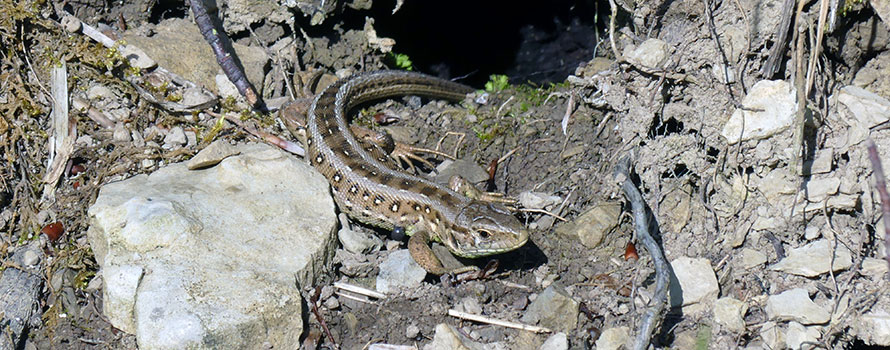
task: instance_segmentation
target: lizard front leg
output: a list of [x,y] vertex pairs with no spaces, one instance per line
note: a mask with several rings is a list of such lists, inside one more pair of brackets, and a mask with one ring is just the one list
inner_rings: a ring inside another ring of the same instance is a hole
[[434,254],[430,247],[431,239],[427,230],[420,230],[412,235],[408,242],[408,248],[412,258],[428,272],[435,275],[451,274],[455,275],[467,272],[479,270],[477,266],[468,266],[452,269],[445,268],[441,262]]

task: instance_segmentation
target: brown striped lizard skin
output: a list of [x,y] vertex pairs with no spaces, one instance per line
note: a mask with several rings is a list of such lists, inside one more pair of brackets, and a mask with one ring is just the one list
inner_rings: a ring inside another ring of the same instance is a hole
[[357,75],[333,83],[314,98],[309,108],[306,129],[307,158],[312,165],[325,176],[331,185],[334,198],[341,211],[357,221],[390,230],[402,227],[410,237],[408,246],[413,259],[429,272],[437,275],[470,271],[476,267],[447,270],[433,254],[429,246],[431,241],[441,242],[452,254],[469,259],[506,252],[520,247],[528,241],[528,233],[516,217],[502,205],[470,198],[451,189],[407,173],[376,143],[354,135],[350,130],[347,114],[350,109],[361,103],[398,95],[413,95],[457,101],[461,100],[474,89],[464,85],[417,73],[400,71],[376,71]]

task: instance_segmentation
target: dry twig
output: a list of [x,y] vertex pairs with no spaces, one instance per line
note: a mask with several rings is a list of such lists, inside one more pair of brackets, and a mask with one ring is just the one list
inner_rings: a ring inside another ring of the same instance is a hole
[[552,330],[547,328],[517,323],[508,321],[500,320],[480,315],[472,314],[452,309],[448,309],[448,315],[451,316],[472,321],[500,326],[517,329],[529,331],[537,333],[552,333]]
[[666,297],[669,284],[669,269],[663,253],[659,245],[649,232],[651,213],[647,208],[642,196],[631,179],[630,175],[631,157],[627,156],[619,162],[615,169],[614,174],[622,182],[621,186],[631,205],[634,218],[635,233],[637,238],[649,252],[652,258],[655,269],[656,290],[651,300],[652,305],[647,308],[641,319],[639,329],[635,339],[634,350],[644,350],[648,348],[656,325],[661,317],[666,305]]
[[[884,234],[886,251],[890,252],[890,196],[886,188],[886,178],[883,169],[882,164],[877,151],[876,146],[870,138],[866,140],[866,146],[868,150],[868,155],[873,167],[873,173],[875,180],[875,186],[879,194],[881,201],[882,214],[884,226]],[[885,258],[890,266],[890,253]]]

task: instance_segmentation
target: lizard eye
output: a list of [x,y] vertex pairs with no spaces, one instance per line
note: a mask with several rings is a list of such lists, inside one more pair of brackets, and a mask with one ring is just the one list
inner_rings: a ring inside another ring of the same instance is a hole
[[478,232],[481,237],[486,239],[492,234],[488,231],[483,229],[479,229]]

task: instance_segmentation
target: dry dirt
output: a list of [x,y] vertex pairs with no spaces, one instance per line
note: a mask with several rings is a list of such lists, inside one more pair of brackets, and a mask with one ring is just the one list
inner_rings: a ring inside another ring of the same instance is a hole
[[[767,230],[748,230],[758,217],[788,209],[773,207],[754,184],[774,169],[789,169],[795,161],[791,129],[765,141],[728,145],[719,131],[753,83],[766,78],[792,81],[796,49],[784,54],[778,74],[766,76],[760,70],[771,54],[781,1],[719,3],[679,1],[620,7],[614,37],[618,50],[651,37],[663,39],[673,50],[661,70],[648,70],[617,59],[607,35],[597,38],[600,56],[577,68],[575,76],[600,79],[598,87],[564,83],[536,86],[521,84],[490,92],[487,104],[450,105],[426,101],[419,107],[406,98],[364,107],[355,118],[369,124],[375,114],[400,116],[401,121],[387,128],[397,137],[410,135],[406,141],[433,148],[448,131],[467,135],[457,154],[483,167],[510,153],[498,166],[492,189],[512,196],[530,190],[556,195],[566,200],[554,213],[570,221],[597,204],[624,201],[611,176],[615,162],[632,153],[640,187],[660,226],[660,240],[669,261],[680,256],[709,258],[723,295],[751,302],[743,334],[720,331],[709,314],[691,315],[669,313],[655,337],[657,344],[679,348],[698,342],[712,348],[736,348],[760,341],[759,326],[768,320],[758,298],[797,286],[810,290],[816,301],[834,305],[845,295],[853,299],[841,325],[826,330],[820,341],[829,348],[852,348],[863,343],[848,331],[852,320],[879,304],[887,308],[886,279],[862,276],[859,265],[865,257],[880,257],[879,211],[868,191],[854,208],[770,216],[779,222]],[[0,20],[0,82],[0,147],[4,156],[0,171],[0,228],[4,254],[25,241],[44,239],[51,261],[46,270],[47,289],[41,305],[43,325],[29,331],[36,348],[135,348],[135,338],[114,329],[101,315],[101,289],[90,283],[98,268],[85,239],[87,210],[102,184],[157,168],[141,166],[144,159],[167,163],[186,160],[216,137],[240,142],[255,138],[230,123],[217,130],[214,118],[170,113],[145,100],[121,77],[129,71],[124,62],[80,34],[68,34],[57,25],[59,9],[40,3],[2,1],[0,12],[16,15]],[[431,277],[418,289],[371,305],[342,300],[340,309],[321,311],[335,337],[345,349],[359,349],[371,342],[425,344],[438,323],[459,324],[485,343],[510,338],[513,344],[539,345],[545,337],[497,327],[458,322],[444,314],[467,297],[479,300],[486,315],[517,320],[533,295],[555,280],[583,304],[577,328],[567,334],[572,348],[590,348],[603,329],[624,326],[634,329],[640,317],[629,290],[653,290],[651,258],[640,246],[638,261],[624,259],[626,245],[633,240],[631,216],[625,214],[596,249],[554,232],[561,220],[539,213],[521,213],[520,218],[535,225],[529,246],[498,257],[502,267],[494,278],[446,286]],[[853,81],[855,75],[888,44],[888,29],[865,3],[856,3],[838,18],[838,28],[826,36],[808,106],[812,111],[805,138],[806,158],[822,149],[835,148],[832,170],[847,184],[870,184],[871,171],[862,146],[844,147],[839,143],[847,127],[832,116],[838,105],[828,97]],[[95,106],[120,111],[129,130],[182,127],[197,132],[199,143],[176,151],[114,140],[113,133],[79,114],[77,132],[97,141],[94,147],[78,148],[51,198],[41,180],[47,169],[50,99],[47,92],[50,66],[66,61],[72,94],[80,96],[99,83],[118,93],[117,104]],[[311,37],[310,44],[298,33],[294,52],[275,54],[264,91],[268,100],[285,95],[280,72],[306,77],[313,66],[328,72],[385,69],[386,56],[363,43],[362,27],[327,26],[331,32]],[[833,275],[805,278],[760,268],[746,271],[736,268],[737,253],[745,247],[767,254],[768,266],[777,262],[785,250],[805,244],[808,229],[833,238],[853,251],[854,267]],[[133,29],[163,18],[188,17],[185,6],[162,8],[154,2],[113,3],[69,2],[67,9],[89,24],[107,23],[120,30],[120,17]],[[236,42],[271,45],[287,34],[269,23],[253,26],[256,38]],[[39,237],[41,227],[58,220],[66,230],[58,242]],[[271,134],[286,135],[270,115],[254,115],[252,121]],[[712,67],[724,63],[736,70],[736,82],[723,85]],[[875,73],[869,89],[890,98],[888,76]],[[872,133],[885,156],[890,144],[885,130]],[[811,24],[818,16],[818,2],[810,2],[803,10]],[[405,339],[406,324],[420,327],[418,339]],[[313,337],[321,331],[316,318],[306,315]],[[729,243],[740,230],[749,235],[739,247]],[[887,73],[887,60],[868,64],[875,71]],[[455,137],[448,137],[442,149],[453,150]],[[333,270],[327,283],[340,280],[342,274]],[[373,279],[356,278],[351,282],[365,284]],[[569,115],[565,133],[560,123]]]

